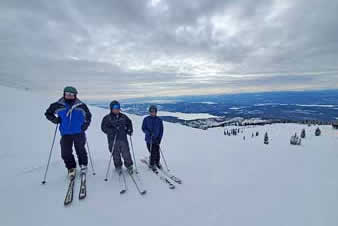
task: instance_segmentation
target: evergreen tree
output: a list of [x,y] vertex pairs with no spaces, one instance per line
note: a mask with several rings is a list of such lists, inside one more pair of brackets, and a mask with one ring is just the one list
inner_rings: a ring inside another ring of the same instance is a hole
[[264,136],[264,144],[269,144],[269,142],[268,133],[266,132]]
[[301,132],[301,138],[303,138],[303,140],[306,136],[305,130],[304,128]]

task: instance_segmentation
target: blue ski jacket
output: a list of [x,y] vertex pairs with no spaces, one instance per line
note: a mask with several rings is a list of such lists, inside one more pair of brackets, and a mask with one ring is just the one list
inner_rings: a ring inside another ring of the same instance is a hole
[[60,100],[50,105],[45,114],[46,118],[51,121],[55,123],[55,119],[58,117],[60,119],[59,123],[60,123],[59,131],[60,129],[61,136],[68,135],[78,134],[82,133],[87,129],[90,124],[91,120],[91,114],[87,106],[82,102],[78,99],[71,105],[67,103],[63,97]]
[[147,143],[160,144],[162,139],[164,129],[163,128],[163,121],[157,116],[148,116],[144,118],[142,126],[142,129],[145,134],[145,140]]

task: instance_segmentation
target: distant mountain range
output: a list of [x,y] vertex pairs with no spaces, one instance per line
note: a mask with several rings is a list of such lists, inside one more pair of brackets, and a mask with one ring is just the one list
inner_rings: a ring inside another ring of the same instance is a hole
[[[199,128],[204,127],[208,128],[216,125],[224,125],[225,122],[237,118],[237,122],[241,122],[249,119],[253,121],[262,123],[262,120],[268,123],[273,122],[296,122],[330,124],[338,119],[338,90],[325,90],[323,91],[285,92],[276,92],[254,93],[199,96],[166,97],[156,98],[130,99],[122,102],[122,109],[126,112],[138,115],[147,115],[149,105],[156,104],[160,111],[181,113],[176,116],[172,114],[165,115],[165,113],[161,116],[165,121],[175,122]],[[198,114],[200,113],[209,114],[210,118],[204,117],[200,120],[198,117],[187,119],[181,116],[183,114]],[[107,108],[108,102],[104,103],[92,103],[97,106]]]

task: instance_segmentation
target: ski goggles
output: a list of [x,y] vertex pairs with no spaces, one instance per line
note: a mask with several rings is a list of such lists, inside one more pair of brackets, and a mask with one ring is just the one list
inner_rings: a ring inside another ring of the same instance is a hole
[[75,97],[76,94],[74,93],[69,92],[65,92],[64,95],[66,96]]
[[115,109],[116,110],[120,110],[120,105],[118,104],[116,104],[112,106],[113,111]]

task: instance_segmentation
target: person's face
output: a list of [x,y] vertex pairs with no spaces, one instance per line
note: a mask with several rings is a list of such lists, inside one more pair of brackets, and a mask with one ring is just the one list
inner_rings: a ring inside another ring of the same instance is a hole
[[119,114],[121,110],[119,109],[112,109],[113,114],[117,115],[118,114]]
[[156,116],[157,114],[157,112],[153,110],[151,111],[150,112],[151,117],[152,116]]
[[66,92],[65,93],[65,97],[64,95],[65,99],[70,100],[74,100],[75,98],[75,94],[74,93]]

